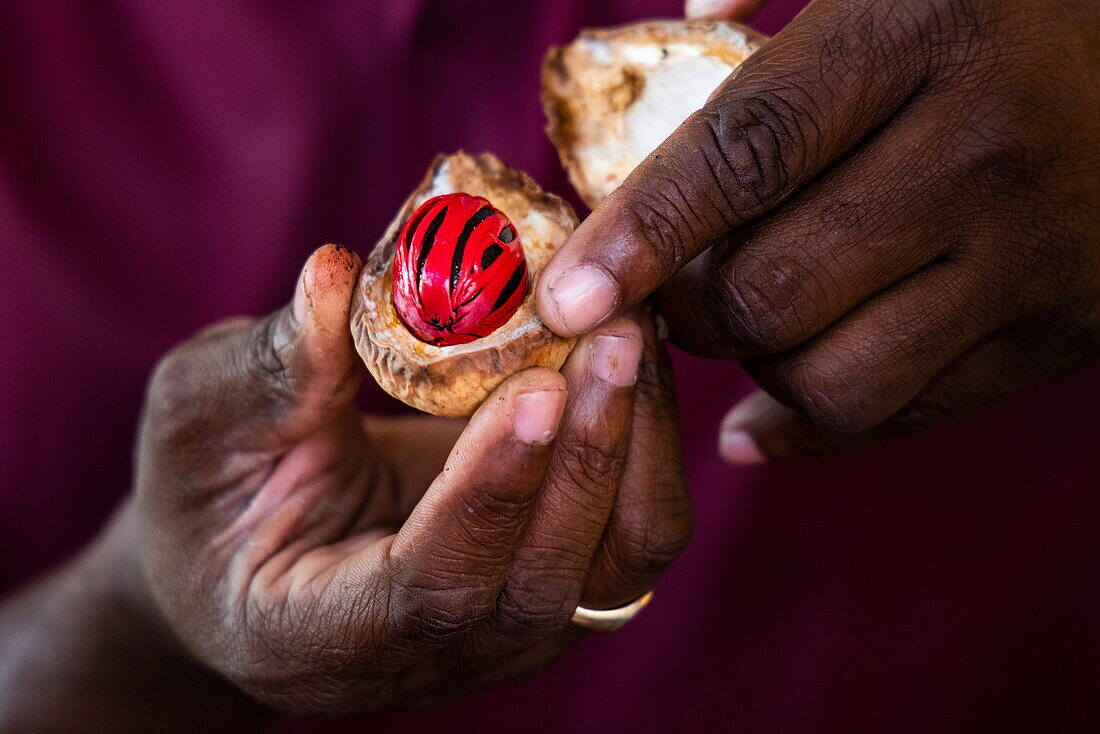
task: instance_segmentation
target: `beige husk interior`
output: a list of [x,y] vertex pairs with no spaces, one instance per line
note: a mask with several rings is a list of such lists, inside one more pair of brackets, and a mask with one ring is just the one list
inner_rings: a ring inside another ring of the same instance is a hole
[[544,61],[542,73],[543,101],[548,120],[548,132],[577,192],[593,208],[624,181],[633,170],[690,115],[703,106],[711,93],[767,38],[749,28],[732,22],[682,21],[650,21],[615,28],[585,30],[569,45],[551,48]]

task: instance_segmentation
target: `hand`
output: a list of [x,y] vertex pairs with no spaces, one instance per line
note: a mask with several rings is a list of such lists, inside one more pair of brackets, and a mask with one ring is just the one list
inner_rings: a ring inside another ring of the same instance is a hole
[[[1093,0],[899,0],[895,1],[818,0],[747,62],[592,214],[546,268],[537,290],[541,315],[559,334],[583,333],[655,291],[675,342],[696,353],[739,360],[764,389],[731,410],[723,424],[722,451],[732,462],[795,457],[840,450],[899,433],[918,431],[984,407],[1038,380],[1086,364],[1100,352],[1100,47],[1100,5]],[[556,303],[567,276],[588,298]]]
[[212,328],[178,348],[161,363],[150,386],[138,452],[137,548],[159,610],[193,655],[272,707],[299,713],[332,713],[392,704],[424,704],[526,673],[554,658],[582,634],[568,623],[577,603],[604,608],[625,604],[645,592],[688,540],[691,513],[680,474],[675,409],[669,391],[667,364],[648,324],[619,318],[580,342],[561,374],[536,368],[514,376],[496,390],[466,426],[432,417],[364,418],[353,407],[362,372],[348,329],[351,294],[362,262],[346,249],[328,246],[310,257],[291,305],[257,322],[237,320]]

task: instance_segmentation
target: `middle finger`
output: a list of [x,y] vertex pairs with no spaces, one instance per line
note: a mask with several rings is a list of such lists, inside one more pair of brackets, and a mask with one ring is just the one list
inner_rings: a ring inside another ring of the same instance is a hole
[[635,382],[643,345],[639,325],[627,319],[617,319],[582,339],[563,369],[570,391],[548,474],[509,570],[496,609],[487,624],[489,633],[523,647],[568,623],[579,599],[587,571],[610,515],[630,444]]
[[678,411],[673,392],[671,363],[665,347],[657,338],[652,318],[647,315],[639,320],[645,339],[645,348],[636,386],[630,448],[613,509],[602,540],[590,567],[581,602],[586,607],[600,609],[614,608],[632,601],[651,589],[655,580],[686,546],[691,536],[693,521],[689,496],[683,478],[678,423]]

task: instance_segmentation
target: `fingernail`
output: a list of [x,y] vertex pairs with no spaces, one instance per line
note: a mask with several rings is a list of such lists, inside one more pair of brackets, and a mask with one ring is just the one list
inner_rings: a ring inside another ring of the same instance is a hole
[[298,278],[292,303],[292,314],[295,321],[298,326],[304,323],[308,317],[310,308],[309,300],[309,296],[306,290],[306,272],[304,267]]
[[725,461],[732,464],[741,465],[749,465],[765,463],[767,458],[760,448],[754,437],[750,433],[743,431],[728,431],[721,433],[719,441],[719,452]]
[[586,332],[610,314],[618,300],[618,291],[607,275],[598,269],[591,267],[579,267],[558,275],[548,286],[555,309],[565,327],[573,334],[581,334]]
[[685,15],[688,19],[701,18],[707,18],[724,12],[730,4],[729,0],[686,0],[685,7]]
[[514,432],[518,439],[524,443],[536,445],[547,444],[553,440],[564,408],[565,391],[560,389],[521,393],[516,397],[514,415]]
[[635,383],[642,350],[642,343],[640,339],[607,334],[603,334],[596,337],[591,345],[593,368],[597,376],[602,380],[618,386],[628,386]]

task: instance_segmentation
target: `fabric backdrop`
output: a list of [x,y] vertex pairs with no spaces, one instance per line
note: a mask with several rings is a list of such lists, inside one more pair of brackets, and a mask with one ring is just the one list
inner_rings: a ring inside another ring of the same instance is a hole
[[[205,324],[233,314],[261,314],[288,300],[301,262],[319,243],[339,241],[365,254],[437,151],[492,150],[558,193],[570,190],[542,130],[538,66],[548,44],[566,42],[582,27],[678,13],[676,0],[531,1],[193,0],[186,2],[12,0],[0,4],[0,582],[7,591],[70,556],[90,538],[132,481],[131,448],[144,382],[158,355]],[[439,732],[814,731],[975,731],[1100,729],[1100,417],[1100,372],[1095,368],[1032,390],[1001,408],[925,435],[822,462],[735,470],[718,461],[715,429],[723,410],[752,387],[737,365],[676,355],[688,472],[698,518],[695,542],[659,585],[654,605],[621,633],[592,636],[557,666],[526,682],[481,694],[442,711],[373,715],[365,721],[290,725],[292,730]],[[776,0],[756,22],[773,33],[795,13],[801,0]],[[371,409],[399,409],[374,387],[364,399]]]

